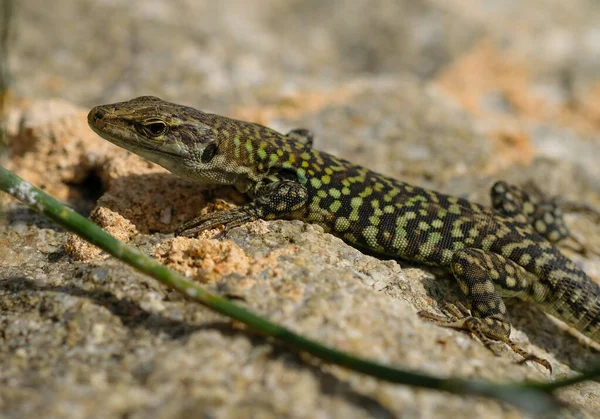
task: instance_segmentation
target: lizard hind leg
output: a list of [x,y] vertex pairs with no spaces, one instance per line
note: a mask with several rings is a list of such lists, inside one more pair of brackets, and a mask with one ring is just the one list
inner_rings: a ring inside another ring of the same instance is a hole
[[493,347],[494,342],[503,342],[523,358],[522,362],[533,361],[538,363],[551,371],[551,364],[546,360],[538,357],[524,350],[510,339],[511,325],[508,318],[505,305],[498,289],[502,290],[504,294],[523,297],[527,294],[526,289],[530,288],[529,274],[522,267],[498,254],[477,249],[466,249],[455,252],[452,258],[451,269],[453,274],[471,306],[470,315],[464,307],[447,306],[445,310],[446,316],[442,316],[427,312],[419,312],[420,316],[431,320],[440,326],[468,331],[477,337],[487,348],[496,353]]
[[553,243],[558,242],[566,238],[570,235],[561,210],[554,199],[548,199],[541,196],[537,197],[514,185],[510,185],[503,181],[497,181],[490,190],[493,208],[504,215],[519,219],[532,225],[537,232],[547,240]]

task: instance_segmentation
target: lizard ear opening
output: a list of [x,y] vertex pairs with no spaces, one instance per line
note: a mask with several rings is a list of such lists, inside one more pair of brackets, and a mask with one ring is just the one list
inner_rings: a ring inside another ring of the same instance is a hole
[[218,149],[217,144],[216,142],[212,142],[204,148],[204,149],[201,156],[201,162],[206,164],[207,163],[208,163],[213,159],[216,154]]
[[280,169],[277,173],[277,175],[280,179],[287,180],[297,180],[298,176],[296,170],[289,168],[282,168],[284,169]]

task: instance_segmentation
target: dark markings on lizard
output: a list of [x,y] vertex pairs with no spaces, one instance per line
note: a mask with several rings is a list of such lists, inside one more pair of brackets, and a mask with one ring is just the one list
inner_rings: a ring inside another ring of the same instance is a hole
[[471,312],[450,308],[446,317],[428,313],[420,313],[444,326],[470,330],[489,347],[490,341],[503,341],[522,356],[550,368],[548,361],[527,353],[510,340],[510,324],[502,298],[515,297],[534,302],[545,311],[556,316],[594,340],[600,343],[600,287],[552,244],[569,235],[559,211],[553,202],[537,201],[518,188],[499,181],[492,189],[493,209],[398,181],[312,148],[313,136],[308,130],[298,129],[284,135],[266,127],[207,113],[148,96],[92,109],[87,118],[91,128],[103,138],[161,165],[177,175],[203,183],[232,185],[252,199],[247,205],[198,217],[179,227],[177,234],[191,235],[223,224],[229,228],[257,219],[298,219],[318,224],[356,247],[380,254],[443,267],[451,271],[470,304]]

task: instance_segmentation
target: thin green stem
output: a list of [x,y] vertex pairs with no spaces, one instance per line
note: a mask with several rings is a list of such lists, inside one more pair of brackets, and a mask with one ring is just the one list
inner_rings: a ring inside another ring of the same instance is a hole
[[[491,397],[512,403],[531,411],[538,412],[556,409],[558,405],[549,392],[564,385],[555,382],[551,388],[539,383],[523,383],[499,385],[483,381],[456,379],[446,379],[394,368],[347,354],[328,347],[306,338],[267,320],[227,300],[205,290],[184,276],[169,269],[136,249],[121,242],[107,233],[96,225],[4,168],[0,167],[0,189],[56,222],[65,228],[128,264],[215,311],[245,324],[261,334],[275,338],[286,345],[308,353],[321,360],[331,363],[390,382],[456,393]],[[570,380],[568,385],[576,381]]]

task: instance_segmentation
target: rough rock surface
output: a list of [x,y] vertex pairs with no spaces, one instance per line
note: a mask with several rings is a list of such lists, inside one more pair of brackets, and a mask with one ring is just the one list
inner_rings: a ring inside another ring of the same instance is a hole
[[[18,97],[8,114],[10,151],[3,164],[91,218],[108,231],[217,292],[293,330],[355,354],[427,373],[504,381],[529,379],[549,380],[572,375],[598,358],[598,346],[576,336],[529,304],[510,303],[514,340],[553,363],[553,376],[537,365],[517,365],[518,356],[500,346],[498,358],[470,336],[423,322],[415,313],[462,297],[450,276],[399,261],[369,257],[315,226],[290,221],[253,222],[223,234],[207,232],[197,239],[172,238],[171,230],[194,214],[244,202],[232,188],[212,188],[189,183],[98,138],[84,121],[89,106],[148,94],[266,124],[282,131],[303,126],[316,132],[316,146],[390,175],[488,204],[488,187],[498,178],[522,185],[535,185],[550,196],[559,195],[575,239],[560,248],[600,282],[600,164],[600,60],[599,4],[593,0],[512,2],[378,1],[373,2],[313,1],[144,1],[56,0],[51,8],[38,0],[23,0],[17,8],[15,36],[10,57]],[[294,354],[189,301],[82,242],[16,202],[0,196],[0,412],[5,417],[133,418],[216,417],[524,417],[522,412],[493,401],[458,397],[383,383]],[[600,383],[584,383],[562,391],[559,396],[591,418],[600,410]]]

